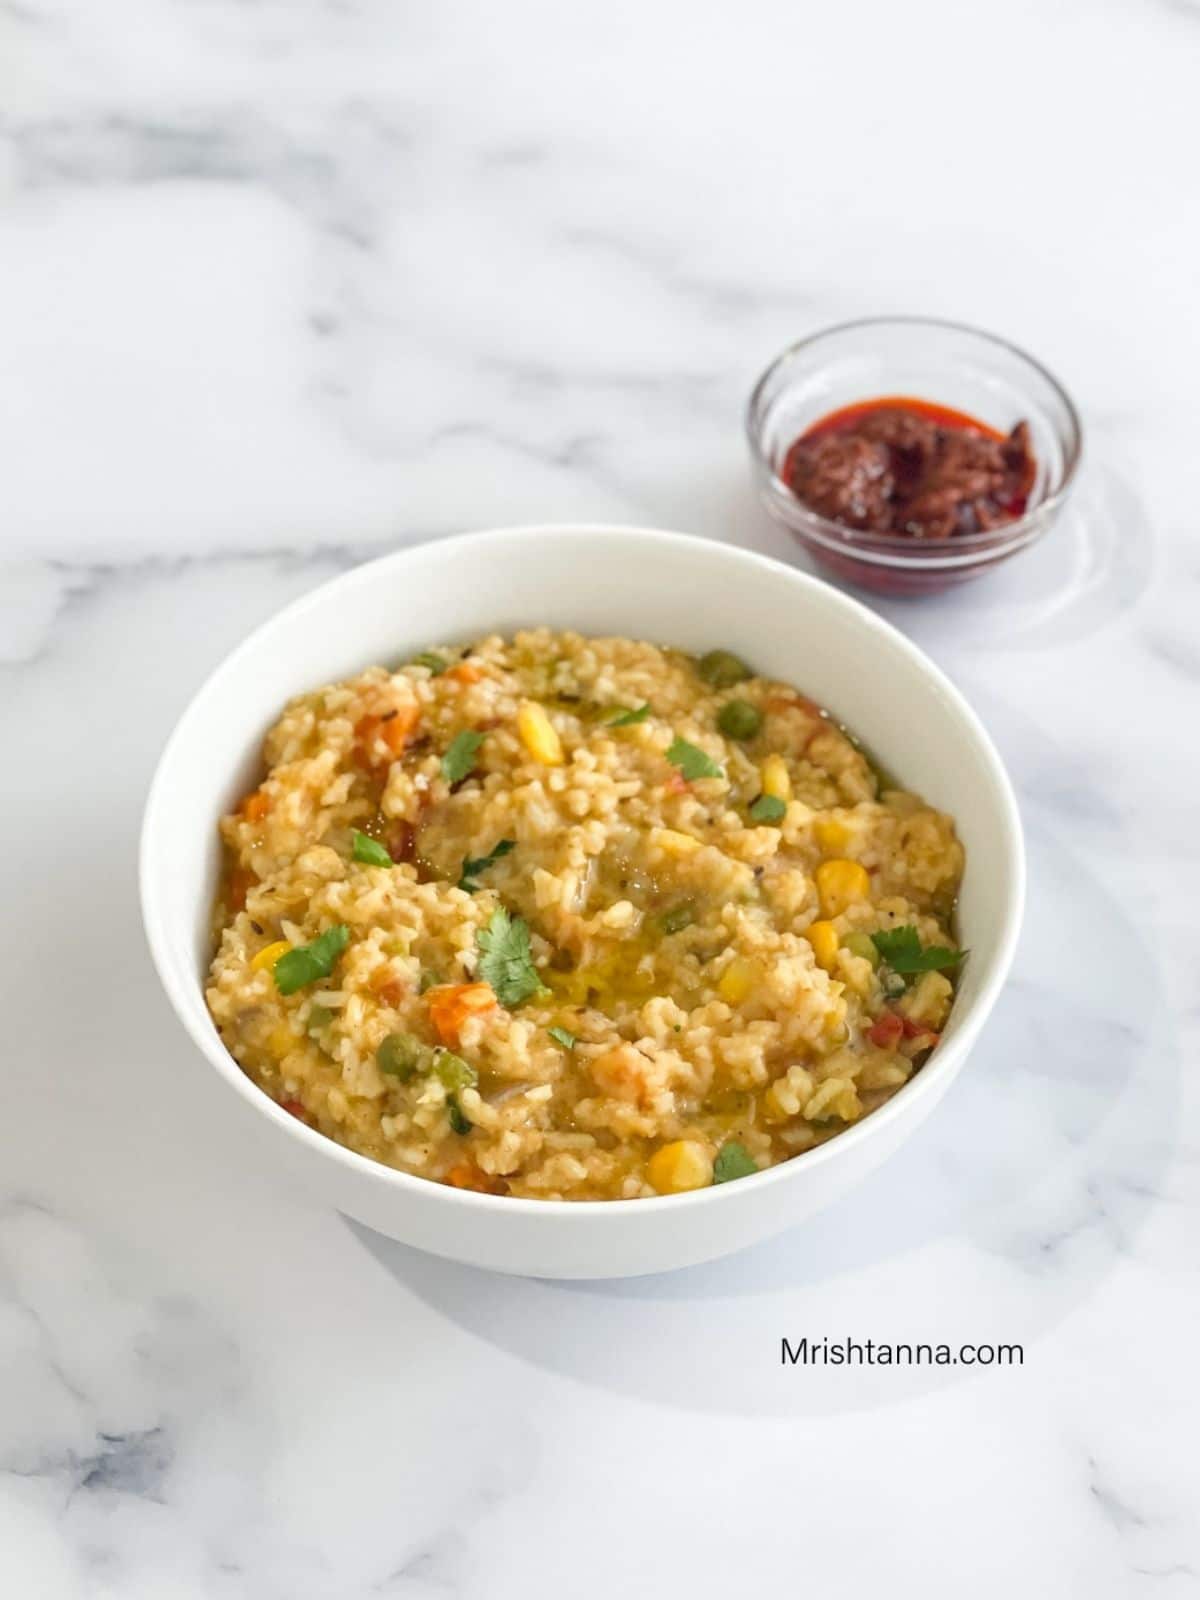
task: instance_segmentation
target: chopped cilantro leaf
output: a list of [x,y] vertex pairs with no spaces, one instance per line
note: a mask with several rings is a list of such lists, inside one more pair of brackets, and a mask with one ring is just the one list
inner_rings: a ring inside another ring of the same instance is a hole
[[786,802],[777,796],[762,794],[756,798],[749,808],[749,815],[755,822],[772,824],[780,822],[786,816],[787,808]]
[[941,969],[958,964],[966,953],[941,946],[922,948],[916,928],[909,924],[897,928],[879,931],[871,935],[872,941],[881,956],[895,973],[906,976]]
[[458,783],[474,770],[478,750],[483,741],[483,734],[474,730],[463,730],[454,737],[443,756],[441,765],[444,778],[451,785]]
[[273,976],[278,992],[287,996],[315,981],[329,976],[337,960],[349,943],[350,934],[347,925],[337,924],[327,930],[307,945],[295,948],[283,954],[273,966]]
[[547,1029],[549,1037],[568,1051],[573,1049],[577,1041],[577,1037],[567,1029],[560,1027],[554,1026]]
[[448,669],[448,664],[444,657],[434,651],[424,651],[414,657],[410,664],[427,668],[433,678],[441,675]]
[[713,1183],[717,1184],[742,1178],[755,1174],[759,1169],[755,1161],[738,1141],[728,1140],[723,1144],[714,1161],[713,1174]]
[[625,709],[619,708],[605,719],[606,725],[613,727],[624,727],[639,724],[645,721],[651,710],[648,702],[635,709]]
[[458,887],[472,893],[479,889],[478,876],[496,862],[515,848],[515,841],[508,839],[501,839],[487,855],[479,858],[468,858],[463,861]]
[[532,961],[529,927],[521,917],[512,917],[504,906],[498,906],[477,937],[480,953],[479,976],[491,986],[503,1006],[511,1008],[539,993],[543,987]]
[[690,781],[702,778],[718,778],[724,776],[723,769],[702,750],[676,735],[666,753],[668,761],[678,768],[684,778]]
[[355,828],[352,832],[353,844],[353,859],[358,863],[381,867],[390,867],[395,865],[383,844]]

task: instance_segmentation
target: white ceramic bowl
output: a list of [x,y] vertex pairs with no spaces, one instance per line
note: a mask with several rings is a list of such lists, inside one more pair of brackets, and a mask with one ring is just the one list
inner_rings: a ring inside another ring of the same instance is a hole
[[[396,1239],[441,1255],[506,1272],[563,1278],[634,1275],[684,1266],[722,1255],[809,1217],[867,1175],[918,1126],[958,1074],[1006,978],[1019,928],[1024,890],[1023,843],[1016,804],[999,756],[975,715],[949,681],[898,631],[836,589],[779,563],[724,544],[635,528],[548,525],[463,536],[404,550],[353,570],[301,598],[258,629],[218,667],[186,710],[163,753],[146,805],[140,863],[143,914],[150,948],[165,989],[191,1038],[259,1134],[262,1167],[293,1177],[329,1204]],[[271,1102],[241,1071],[222,1043],[204,1004],[210,915],[219,867],[217,819],[253,783],[263,734],[289,696],[429,646],[537,623],[660,641],[700,652],[720,645],[742,654],[762,672],[796,684],[834,712],[912,787],[955,817],[968,857],[960,909],[962,940],[972,951],[943,1041],[922,1070],[885,1106],[832,1141],[758,1176],[690,1194],[629,1202],[553,1202],[485,1196],[429,1182],[371,1162],[314,1132]]]

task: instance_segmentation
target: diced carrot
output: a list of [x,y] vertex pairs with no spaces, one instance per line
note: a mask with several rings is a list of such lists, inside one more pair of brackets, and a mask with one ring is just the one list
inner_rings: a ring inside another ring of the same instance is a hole
[[417,705],[407,704],[379,714],[370,713],[362,717],[355,726],[355,736],[368,761],[374,762],[379,759],[375,747],[377,739],[382,740],[392,759],[401,755],[419,720],[420,713]]
[[905,1032],[903,1019],[896,1011],[885,1010],[876,1020],[868,1031],[867,1038],[880,1049],[894,1050]]
[[690,785],[680,772],[674,771],[666,781],[664,788],[667,793],[678,795],[689,791]]
[[411,734],[416,728],[420,715],[419,708],[415,705],[407,705],[397,709],[395,716],[385,716],[381,732],[385,743],[394,756],[399,756],[403,751]]
[[443,985],[432,988],[426,993],[432,1025],[444,1045],[457,1046],[462,1028],[470,1016],[486,1013],[497,1006],[497,997],[490,986],[484,982],[458,985]]
[[446,680],[464,685],[470,685],[481,681],[483,674],[479,667],[469,660],[465,660],[458,663],[444,674]]
[[301,1101],[294,1099],[287,1099],[279,1102],[282,1109],[309,1126],[313,1126],[313,1118],[308,1110]]
[[263,820],[267,815],[270,803],[267,796],[263,790],[259,789],[252,792],[245,797],[241,806],[242,815],[249,821],[256,822]]

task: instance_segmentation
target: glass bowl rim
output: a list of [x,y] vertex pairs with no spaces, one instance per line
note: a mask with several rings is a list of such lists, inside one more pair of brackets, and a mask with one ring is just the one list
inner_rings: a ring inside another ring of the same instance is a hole
[[[744,424],[754,464],[767,476],[770,489],[780,498],[808,536],[822,546],[878,564],[924,568],[965,565],[971,558],[1029,542],[1057,515],[1074,484],[1084,449],[1084,431],[1079,411],[1064,385],[1044,364],[1014,342],[973,325],[955,320],[911,314],[885,314],[847,320],[824,327],[788,345],[768,364],[754,384],[745,411]],[[1034,372],[1047,384],[1066,414],[1064,461],[1060,480],[1052,492],[1018,518],[982,533],[955,535],[945,540],[923,541],[901,534],[884,534],[850,528],[813,511],[803,503],[769,461],[761,441],[760,417],[764,393],[771,381],[796,357],[832,336],[883,327],[927,328],[965,335],[1005,351]]]

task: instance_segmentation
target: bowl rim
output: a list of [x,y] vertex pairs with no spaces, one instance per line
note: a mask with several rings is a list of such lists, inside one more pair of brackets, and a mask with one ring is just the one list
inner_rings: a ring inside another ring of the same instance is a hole
[[[879,1138],[919,1100],[938,1093],[942,1080],[952,1078],[970,1051],[1007,978],[1020,931],[1025,898],[1026,862],[1020,815],[1012,785],[998,751],[974,709],[946,675],[905,634],[866,605],[820,579],[776,559],[721,540],[634,524],[552,522],[506,526],[417,541],[355,566],[319,584],[264,619],[206,674],[170,730],[151,779],[143,814],[138,857],[139,894],[144,933],[155,970],[178,1019],[207,1062],[242,1099],[316,1157],[382,1189],[475,1212],[484,1206],[494,1218],[506,1214],[545,1217],[545,1226],[571,1218],[610,1216],[615,1227],[633,1213],[712,1206],[749,1183],[757,1191],[793,1180],[849,1156],[867,1140]],[[242,1070],[214,1030],[204,1000],[202,979],[180,977],[171,958],[169,922],[155,879],[157,840],[169,800],[171,769],[208,697],[261,648],[273,629],[373,580],[383,568],[401,568],[415,554],[436,543],[466,555],[485,546],[535,542],[548,536],[669,545],[678,555],[719,553],[733,567],[758,568],[819,597],[819,602],[852,616],[902,651],[931,679],[965,724],[998,802],[1002,820],[1001,846],[1010,861],[1003,918],[991,967],[955,1035],[887,1102],[831,1140],[733,1184],[633,1201],[545,1199],[481,1194],[420,1177],[375,1161],[306,1126],[269,1098]],[[198,1021],[197,1000],[207,1028]]]
[[[878,565],[915,570],[934,570],[971,565],[1030,542],[1054,520],[1074,487],[1084,455],[1085,433],[1080,413],[1066,387],[1046,365],[1016,343],[990,331],[957,320],[911,314],[883,314],[831,324],[788,345],[760,372],[745,406],[743,423],[753,462],[766,481],[764,491],[802,527],[805,535],[826,549]],[[761,437],[762,400],[769,383],[793,360],[828,338],[883,327],[923,328],[963,335],[1008,352],[1047,383],[1067,416],[1069,436],[1061,477],[1054,490],[1020,516],[993,529],[937,541],[921,541],[902,534],[884,534],[849,528],[810,509],[792,490],[767,455]]]

